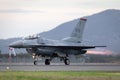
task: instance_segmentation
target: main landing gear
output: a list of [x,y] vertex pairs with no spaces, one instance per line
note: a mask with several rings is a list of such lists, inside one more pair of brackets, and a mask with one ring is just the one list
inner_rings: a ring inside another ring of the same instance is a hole
[[70,65],[70,60],[66,58],[67,59],[64,59],[65,66],[66,65]]
[[[34,65],[38,65],[38,61],[39,55],[33,55],[34,63]],[[45,59],[45,65],[50,65],[50,63],[51,59]]]
[[45,65],[50,65],[50,59],[46,59],[45,61]]
[[[70,65],[70,61],[67,57],[63,57],[59,59],[62,61],[64,61],[65,66],[66,65]],[[33,55],[34,63],[34,65],[38,65],[38,61],[39,55]],[[51,58],[47,58],[46,60],[45,58],[45,65],[50,65],[50,61],[53,60]]]
[[[70,65],[70,60],[66,58],[64,60],[65,65]],[[52,61],[50,59],[46,59],[45,61],[45,65],[50,65],[50,61]]]
[[[65,66],[66,65],[70,65],[70,60],[66,58],[67,59],[64,59]],[[48,59],[45,59],[45,65],[50,65],[50,61],[52,60]],[[34,65],[38,65],[38,60],[34,60]]]
[[[46,59],[45,61],[45,65],[50,65],[50,59]],[[38,60],[34,60],[34,65],[37,65],[38,64]]]

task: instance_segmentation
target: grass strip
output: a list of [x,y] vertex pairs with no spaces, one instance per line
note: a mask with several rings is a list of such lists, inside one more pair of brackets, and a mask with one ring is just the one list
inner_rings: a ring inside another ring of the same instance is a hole
[[46,72],[42,71],[43,72],[39,71],[2,71],[4,72],[0,72],[0,80],[74,80],[72,79],[77,80],[120,80],[120,72],[105,72],[101,71],[103,72],[97,71],[99,72],[95,71],[83,71],[79,72],[75,71],[62,71],[52,72],[44,71]]

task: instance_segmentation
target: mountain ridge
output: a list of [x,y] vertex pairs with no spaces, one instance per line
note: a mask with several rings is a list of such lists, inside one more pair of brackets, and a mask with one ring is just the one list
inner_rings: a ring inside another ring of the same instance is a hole
[[[119,14],[120,16],[120,10],[113,9],[110,9],[97,13],[87,16],[84,17],[88,20],[87,21],[84,32],[83,36],[83,40],[82,44],[87,45],[106,45],[108,50],[115,52],[113,53],[118,53],[119,55],[120,51],[120,48],[119,50],[120,45],[119,40],[120,42],[120,31],[119,33],[120,27],[119,28],[120,24],[120,19]],[[41,33],[38,33],[43,37],[51,39],[60,40],[66,37],[70,36],[70,34],[74,28],[75,25],[79,19],[80,18],[76,19],[63,23],[59,25],[53,29],[52,30]],[[12,39],[7,39],[1,40],[0,38],[0,48],[2,52],[3,53],[7,53],[8,51],[8,46],[10,43],[20,39],[21,39],[23,38],[14,39],[14,37],[12,41]]]

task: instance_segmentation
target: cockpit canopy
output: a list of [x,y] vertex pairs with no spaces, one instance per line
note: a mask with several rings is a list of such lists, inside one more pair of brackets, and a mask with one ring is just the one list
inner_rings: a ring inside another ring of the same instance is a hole
[[24,38],[25,40],[29,40],[38,39],[39,35],[40,34],[36,34],[34,35],[30,35]]
[[29,35],[29,36],[24,38],[24,40],[32,40],[33,41],[37,39],[37,42],[40,44],[44,44],[44,41],[42,37],[38,34],[36,35]]

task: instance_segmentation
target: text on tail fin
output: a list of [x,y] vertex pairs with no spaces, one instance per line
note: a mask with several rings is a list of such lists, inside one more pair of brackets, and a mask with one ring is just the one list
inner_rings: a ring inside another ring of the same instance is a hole
[[85,26],[85,22],[86,24],[87,19],[83,18],[80,18],[80,19],[76,25],[70,36],[70,37],[64,39],[64,41],[72,42],[79,43],[82,41],[82,36]]

